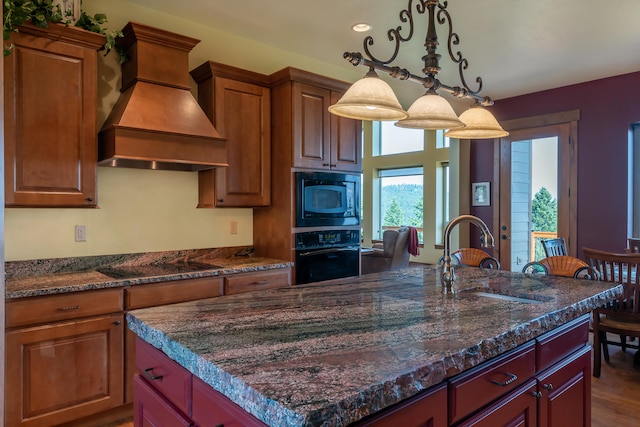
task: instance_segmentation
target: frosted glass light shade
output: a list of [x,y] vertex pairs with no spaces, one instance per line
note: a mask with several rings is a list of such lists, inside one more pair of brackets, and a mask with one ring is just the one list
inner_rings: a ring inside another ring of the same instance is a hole
[[510,134],[503,129],[492,114],[485,108],[479,105],[474,105],[460,115],[460,120],[466,124],[465,128],[451,130],[445,133],[447,137],[463,139],[488,139],[504,137]]
[[416,100],[408,110],[408,117],[395,123],[396,126],[407,128],[411,128],[433,130],[461,128],[465,125],[457,116],[450,104],[443,98],[434,91],[430,91]]
[[404,111],[392,89],[387,83],[378,77],[374,70],[370,70],[363,78],[355,82],[345,93],[337,103],[328,108],[329,112],[336,115],[353,119],[366,120],[386,121],[391,120],[399,120],[407,117],[407,112]]

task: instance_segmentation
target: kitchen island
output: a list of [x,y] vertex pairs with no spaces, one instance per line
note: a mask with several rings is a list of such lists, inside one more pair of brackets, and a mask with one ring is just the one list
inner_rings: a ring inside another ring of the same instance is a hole
[[471,268],[458,268],[453,292],[442,287],[438,267],[422,266],[346,280],[337,283],[268,290],[257,297],[247,294],[133,311],[127,314],[128,325],[140,338],[161,351],[193,375],[266,424],[276,426],[343,426],[384,410],[489,361],[523,347],[531,351],[537,339],[572,322],[621,293],[621,287],[608,283]]

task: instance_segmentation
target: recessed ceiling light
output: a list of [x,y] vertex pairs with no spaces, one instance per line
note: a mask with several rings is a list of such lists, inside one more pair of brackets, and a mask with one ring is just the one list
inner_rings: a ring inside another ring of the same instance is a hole
[[366,23],[357,23],[352,26],[352,29],[357,32],[365,32],[370,30],[371,29],[371,25]]

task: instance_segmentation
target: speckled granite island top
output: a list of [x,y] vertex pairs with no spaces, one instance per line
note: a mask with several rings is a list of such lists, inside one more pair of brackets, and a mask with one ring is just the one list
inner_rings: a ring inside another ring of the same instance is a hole
[[621,292],[621,287],[606,283],[469,268],[457,268],[456,293],[443,292],[438,271],[433,265],[347,279],[342,284],[300,286],[262,291],[259,298],[251,293],[133,311],[127,315],[129,328],[217,390],[268,425],[277,426],[343,426],[405,399],[448,378],[501,354],[588,312]]
[[90,290],[147,284],[175,280],[224,275],[291,267],[292,263],[278,260],[253,256],[253,249],[249,247],[218,248],[141,253],[22,261],[6,262],[6,286],[5,299],[9,300],[19,298],[75,292]]

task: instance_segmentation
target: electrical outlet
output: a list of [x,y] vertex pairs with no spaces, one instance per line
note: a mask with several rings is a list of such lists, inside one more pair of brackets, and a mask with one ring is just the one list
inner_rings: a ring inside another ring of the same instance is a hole
[[231,221],[230,224],[230,234],[232,235],[236,235],[238,232],[238,226],[237,221]]
[[82,242],[86,241],[87,236],[86,233],[86,226],[84,225],[76,225],[75,228],[75,241],[78,242]]

